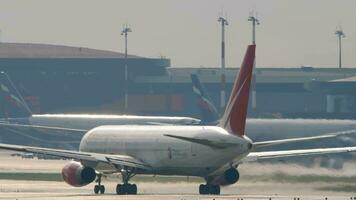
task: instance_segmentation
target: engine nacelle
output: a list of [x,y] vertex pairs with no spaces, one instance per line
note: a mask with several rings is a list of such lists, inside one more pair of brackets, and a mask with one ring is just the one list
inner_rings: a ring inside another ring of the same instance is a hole
[[62,172],[62,176],[65,182],[72,186],[77,187],[85,186],[86,185],[94,181],[96,177],[96,174],[94,169],[90,167],[86,167],[82,165],[82,164],[78,162],[73,161],[68,163],[63,167]]
[[210,182],[211,184],[224,186],[226,185],[230,185],[236,183],[239,179],[239,174],[238,170],[234,168],[229,168],[231,169],[226,170],[222,175],[211,178],[213,179]]

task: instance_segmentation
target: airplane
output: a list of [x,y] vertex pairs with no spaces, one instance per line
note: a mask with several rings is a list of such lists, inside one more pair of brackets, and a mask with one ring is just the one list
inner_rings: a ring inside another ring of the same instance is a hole
[[101,125],[130,125],[128,124],[140,125],[144,124],[149,125],[164,125],[168,124],[181,125],[189,125],[200,124],[200,120],[195,118],[187,117],[165,116],[148,116],[126,115],[79,114],[32,114],[30,108],[9,77],[5,72],[0,72],[0,93],[4,101],[3,104],[3,109],[6,117],[1,119],[0,120],[0,126],[15,127],[35,128],[39,130],[51,130],[86,133],[89,130]]
[[220,195],[220,187],[236,183],[240,176],[237,168],[240,164],[264,159],[321,154],[356,152],[356,147],[330,148],[256,152],[255,150],[261,147],[293,142],[309,140],[312,138],[300,138],[254,142],[246,135],[245,126],[248,100],[256,45],[249,45],[247,49],[239,75],[236,79],[233,89],[223,116],[217,126],[169,125],[165,126],[145,125],[121,125],[99,126],[86,133],[81,140],[79,151],[75,151],[7,144],[0,144],[1,149],[63,157],[77,160],[67,163],[62,170],[62,175],[65,182],[72,186],[78,187],[87,185],[96,179],[97,183],[94,188],[94,193],[105,193],[105,187],[101,183],[101,178],[104,174],[121,173],[123,184],[117,184],[116,193],[120,195],[131,194],[137,194],[137,185],[129,183],[130,179],[137,174],[172,175],[191,176],[203,177],[207,183],[199,185],[199,193],[203,195],[210,194]]

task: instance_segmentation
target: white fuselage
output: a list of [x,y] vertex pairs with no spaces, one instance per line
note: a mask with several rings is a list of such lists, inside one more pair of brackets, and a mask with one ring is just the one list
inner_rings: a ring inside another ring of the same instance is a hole
[[[230,162],[236,159],[240,159],[248,153],[251,147],[251,142],[243,137],[238,137],[230,134],[222,128],[211,126],[102,126],[94,129],[85,134],[80,144],[80,151],[110,154],[126,155],[131,156],[147,164],[152,167],[152,171],[138,172],[143,173],[173,175],[184,175],[201,176],[205,177],[212,174]],[[235,143],[233,147],[219,149],[196,143],[166,136],[165,134],[194,138],[198,138],[216,141]],[[108,170],[113,170],[113,166],[106,165],[102,166],[93,166],[99,170],[103,171]]]

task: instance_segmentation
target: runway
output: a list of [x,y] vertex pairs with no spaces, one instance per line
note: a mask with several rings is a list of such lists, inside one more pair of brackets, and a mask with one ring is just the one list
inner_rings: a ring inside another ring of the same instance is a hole
[[355,163],[347,163],[342,171],[324,169],[319,167],[307,168],[289,164],[246,164],[239,167],[241,178],[238,183],[228,187],[223,187],[221,191],[222,195],[218,196],[206,196],[198,195],[198,187],[201,182],[197,179],[184,177],[176,180],[161,178],[163,177],[151,177],[144,179],[138,178],[134,180],[138,187],[138,195],[134,196],[120,196],[116,195],[115,190],[116,184],[120,181],[119,177],[112,177],[103,180],[106,190],[105,195],[97,195],[93,194],[94,183],[87,186],[78,188],[72,187],[61,181],[39,181],[17,180],[9,180],[3,179],[2,174],[7,173],[28,173],[28,174],[41,172],[46,173],[59,173],[64,164],[69,161],[59,160],[49,160],[23,159],[16,157],[11,157],[7,154],[0,154],[0,199],[67,199],[89,199],[135,199],[154,200],[158,199],[177,200],[196,200],[241,199],[292,199],[296,198],[321,200],[326,198],[331,199],[350,199],[350,197],[356,196],[356,180]]
[[64,183],[58,182],[34,181],[17,181],[1,180],[0,199],[67,199],[65,200],[74,199],[135,199],[154,200],[158,199],[177,200],[210,199],[257,199],[291,199],[295,198],[308,199],[325,199],[326,196],[329,199],[350,199],[353,193],[321,191],[316,188],[320,187],[325,187],[331,185],[326,183],[310,184],[269,183],[242,183],[222,189],[222,195],[218,196],[201,196],[197,194],[197,184],[193,183],[137,183],[139,188],[139,194],[134,196],[119,196],[114,193],[115,186],[115,182],[105,183],[107,192],[105,195],[94,195],[92,191],[93,184],[82,188],[76,188],[70,187]]

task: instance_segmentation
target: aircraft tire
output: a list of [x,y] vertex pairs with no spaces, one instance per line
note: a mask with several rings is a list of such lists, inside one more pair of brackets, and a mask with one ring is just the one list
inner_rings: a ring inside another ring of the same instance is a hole
[[100,194],[104,194],[105,192],[105,186],[104,185],[100,185],[99,188]]
[[100,189],[98,185],[95,185],[94,188],[94,193],[97,194],[98,194]]
[[125,186],[121,184],[117,184],[116,188],[116,192],[118,195],[122,195],[125,194]]
[[137,193],[137,185],[135,184],[129,184],[127,188],[128,189],[127,193],[130,194],[136,195]]
[[201,184],[199,187],[199,194],[204,195],[210,194],[209,193],[209,189],[208,185]]
[[209,193],[212,194],[216,195],[220,195],[220,186],[218,185],[210,185],[209,189]]

